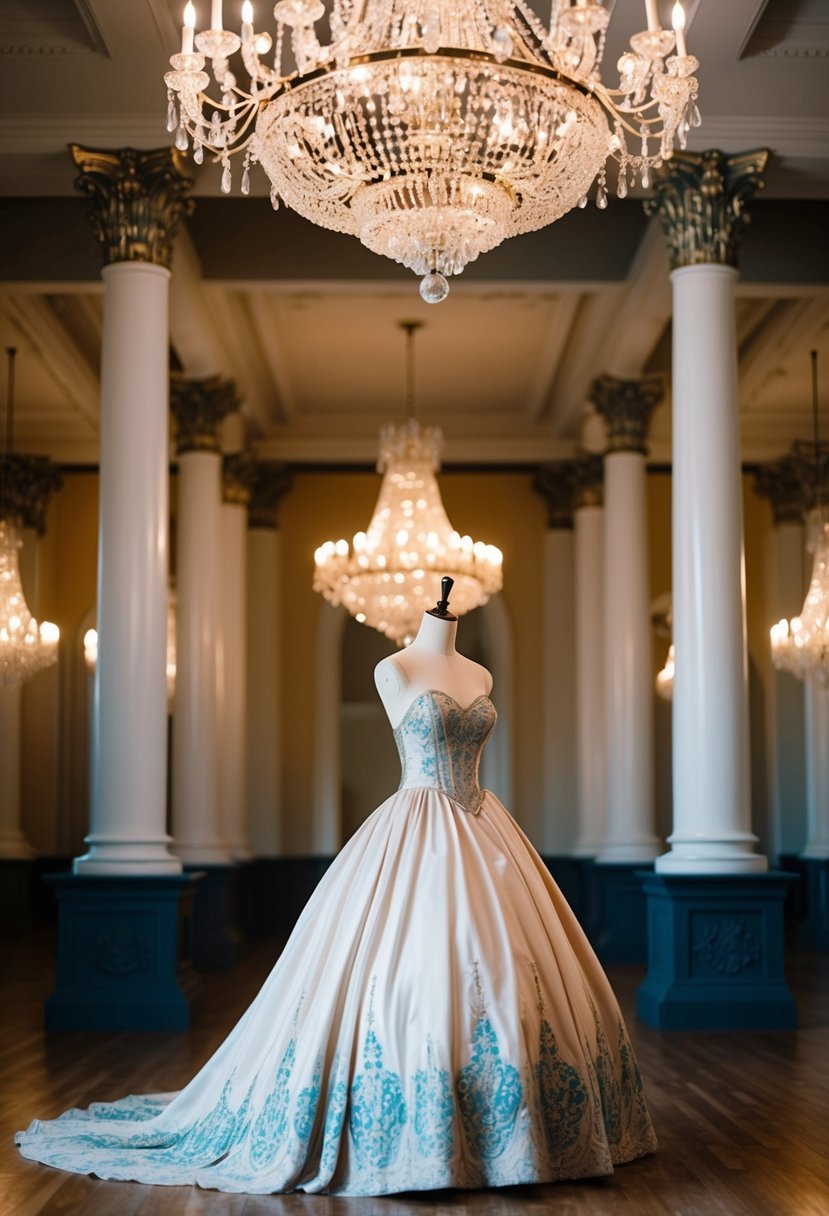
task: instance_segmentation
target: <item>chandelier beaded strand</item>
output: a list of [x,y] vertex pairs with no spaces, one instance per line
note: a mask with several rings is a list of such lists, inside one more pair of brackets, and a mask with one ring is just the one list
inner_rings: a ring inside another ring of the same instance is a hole
[[[212,0],[211,28],[196,34],[193,4],[186,6],[180,53],[171,56],[168,73],[168,127],[181,151],[191,142],[197,164],[209,152],[221,166],[221,190],[232,189],[231,155],[242,154],[241,192],[249,193],[251,165],[260,162],[270,180],[274,208],[280,200],[317,225],[357,236],[370,250],[396,260],[422,277],[421,296],[436,303],[448,294],[447,279],[510,236],[544,227],[584,201],[597,178],[596,205],[607,207],[606,161],[617,163],[616,193],[624,198],[636,178],[647,188],[652,169],[671,156],[675,139],[684,148],[689,127],[699,126],[697,59],[686,51],[683,5],[675,3],[672,30],[660,29],[655,0],[646,0],[647,29],[634,35],[618,63],[619,88],[606,87],[599,75],[610,12],[594,0],[553,0],[549,28],[523,0],[331,0],[325,44],[314,27],[327,15],[322,0],[277,0],[275,37],[255,30],[252,4],[244,0],[240,35],[222,28],[222,3]],[[248,88],[240,86],[236,72],[247,72]],[[210,98],[211,76],[219,94]]]
[[313,588],[334,605],[343,605],[356,620],[371,626],[403,646],[413,640],[423,614],[439,597],[442,576],[454,577],[453,609],[459,616],[483,604],[502,587],[502,553],[498,548],[459,534],[452,526],[445,512],[437,481],[442,434],[437,427],[420,427],[414,416],[414,336],[418,322],[401,322],[407,335],[406,422],[398,427],[391,425],[381,429],[377,471],[384,476],[374,513],[366,531],[355,534],[351,547],[346,540],[327,541],[316,550]]
[[829,520],[823,498],[821,450],[819,432],[817,365],[817,351],[811,351],[811,366],[815,468],[815,507],[809,514],[809,528],[808,547],[814,554],[810,584],[800,614],[790,620],[782,619],[770,628],[773,663],[778,669],[788,671],[802,680],[811,682],[821,689],[829,689]]
[[14,391],[14,366],[16,348],[10,346],[7,350],[8,368],[6,415],[6,446],[0,471],[2,478],[0,485],[0,686],[15,686],[56,662],[59,637],[59,628],[51,622],[38,623],[29,610],[20,579],[18,554],[21,547],[16,520],[11,505],[10,478],[13,444]]

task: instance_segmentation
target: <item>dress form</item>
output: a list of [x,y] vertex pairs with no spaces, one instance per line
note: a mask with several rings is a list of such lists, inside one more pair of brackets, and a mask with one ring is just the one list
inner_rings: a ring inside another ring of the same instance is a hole
[[[384,658],[375,669],[375,684],[392,727],[396,728],[402,720],[410,704],[422,693],[432,690],[444,692],[464,708],[480,697],[488,694],[492,686],[492,677],[485,667],[459,654],[455,648],[458,618],[448,612],[448,601],[445,597],[434,610],[424,613],[418,633],[412,643],[399,654]],[[445,581],[451,589],[451,579]]]

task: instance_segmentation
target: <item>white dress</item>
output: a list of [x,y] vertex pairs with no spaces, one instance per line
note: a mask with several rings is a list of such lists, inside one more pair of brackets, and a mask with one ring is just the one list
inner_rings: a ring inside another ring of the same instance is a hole
[[23,1156],[67,1170],[147,1183],[199,1185],[229,1192],[269,1193],[297,1189],[343,1195],[371,1195],[436,1188],[497,1186],[597,1176],[656,1147],[631,1046],[610,986],[585,936],[535,850],[496,797],[478,786],[479,755],[497,714],[487,696],[464,708],[442,691],[428,691],[415,698],[395,732],[403,769],[400,789],[369,817],[332,864],[304,910],[278,962],[247,1012],[191,1083],[177,1095],[135,1096],[33,1124],[17,1138]]

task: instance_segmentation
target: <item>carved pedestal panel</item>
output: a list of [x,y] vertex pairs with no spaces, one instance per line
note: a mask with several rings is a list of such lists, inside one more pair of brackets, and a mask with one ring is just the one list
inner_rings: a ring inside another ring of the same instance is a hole
[[648,973],[637,994],[637,1014],[646,1024],[664,1030],[790,1029],[796,1025],[796,1006],[784,974],[784,902],[794,876],[783,872],[689,876],[643,873],[641,877],[647,904],[648,928]]
[[162,875],[123,877],[54,874],[46,876],[58,899],[59,916],[57,983],[45,1006],[46,1030],[187,1029],[199,997],[199,981],[191,965],[193,899],[199,881],[192,875]]

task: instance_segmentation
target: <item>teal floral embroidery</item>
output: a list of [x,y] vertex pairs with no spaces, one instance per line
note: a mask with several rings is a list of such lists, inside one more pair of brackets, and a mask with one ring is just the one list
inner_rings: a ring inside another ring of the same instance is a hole
[[483,1013],[479,1016],[472,1038],[472,1057],[470,1063],[460,1068],[457,1088],[459,1109],[467,1141],[476,1155],[484,1159],[496,1158],[505,1150],[511,1138],[522,1097],[522,1087],[517,1069],[501,1060],[496,1034],[488,1017]]
[[485,741],[497,717],[494,707],[488,697],[480,696],[468,706],[462,706],[449,695],[439,690],[428,690],[414,699],[394,733],[400,755],[402,772],[400,788],[424,786],[441,790],[471,813],[477,813],[484,798],[478,778],[480,756]]
[[301,1090],[297,1102],[297,1107],[294,1119],[294,1128],[297,1136],[301,1142],[306,1143],[310,1138],[313,1128],[320,1096],[321,1084],[321,1062],[317,1061],[310,1086]]
[[[339,1079],[333,1085],[329,1092],[323,1135],[323,1143],[320,1159],[320,1175],[330,1176],[335,1166],[339,1152],[347,1100],[347,1086],[345,1080]],[[337,1063],[335,1059],[332,1075],[337,1073]]]
[[243,1138],[248,1126],[251,1095],[250,1089],[237,1111],[231,1108],[229,1100],[233,1079],[232,1073],[224,1087],[217,1102],[211,1111],[185,1131],[165,1137],[165,1148],[159,1152],[158,1159],[169,1162],[187,1162],[193,1165],[207,1165],[221,1157],[236,1143]]
[[561,1057],[552,1027],[546,1019],[542,1019],[540,1028],[539,1057],[532,1070],[540,1110],[543,1129],[550,1152],[559,1155],[572,1147],[578,1142],[581,1124],[587,1105],[587,1092],[579,1072]]
[[351,1086],[351,1104],[349,1125],[359,1167],[387,1168],[394,1160],[399,1147],[403,1128],[407,1120],[407,1108],[400,1080],[397,1074],[383,1067],[381,1045],[371,1026],[367,1032],[363,1053],[363,1071],[357,1074]]
[[274,1087],[253,1123],[250,1134],[250,1160],[254,1168],[261,1169],[270,1164],[279,1148],[283,1145],[289,1126],[288,1109],[291,1097],[290,1083],[296,1054],[296,1043],[292,1038],[287,1047],[277,1070]]
[[435,1065],[432,1060],[432,1046],[429,1042],[427,1054],[427,1067],[416,1072],[414,1076],[415,1108],[413,1123],[420,1154],[426,1158],[447,1161],[451,1158],[453,1147],[453,1128],[455,1105],[448,1071]]

